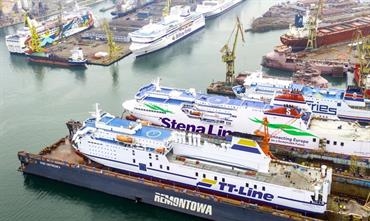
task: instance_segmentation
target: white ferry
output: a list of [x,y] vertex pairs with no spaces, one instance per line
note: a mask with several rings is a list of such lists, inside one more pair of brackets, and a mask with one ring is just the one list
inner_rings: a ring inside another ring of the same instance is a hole
[[370,100],[366,99],[362,90],[363,89],[353,86],[348,86],[347,89],[325,88],[312,87],[299,84],[295,84],[287,80],[277,80],[273,78],[262,77],[262,75],[254,74],[246,77],[244,85],[238,85],[233,87],[233,90],[236,96],[242,99],[252,99],[263,100],[269,102],[273,105],[282,105],[287,104],[301,107],[302,108],[306,107],[311,109],[313,117],[336,120],[340,119],[354,121],[362,123],[370,123]]
[[62,29],[58,16],[54,16],[47,20],[39,23],[35,19],[31,19],[28,15],[26,18],[25,25],[26,26],[16,31],[16,34],[8,35],[5,38],[6,45],[10,53],[19,54],[25,54],[29,50],[29,46],[31,37],[30,25],[35,27],[40,39],[40,43],[41,47],[45,46],[52,43],[57,40],[61,37],[67,37],[75,34],[90,28],[94,26],[94,17],[91,11],[86,9],[79,9],[78,11],[74,11],[66,14],[63,14],[62,19]]
[[[97,105],[94,115],[85,121],[82,127],[73,135],[72,144],[76,150],[91,160],[130,175],[157,181],[186,188],[192,190],[196,189],[203,192],[233,199],[246,203],[255,203],[312,214],[321,214],[325,212],[332,181],[332,170],[324,165],[319,169],[271,159],[268,155],[263,152],[258,143],[253,140],[231,136],[229,140],[207,139],[198,134],[181,132],[164,128],[144,125],[139,122],[130,121],[115,117],[107,113],[101,113]],[[207,206],[203,208],[198,208],[200,212],[210,215],[212,214],[212,206]]]
[[215,17],[225,12],[243,1],[244,0],[204,0],[200,3],[202,4],[197,4],[196,11],[201,13],[204,15],[205,19],[207,19]]
[[132,42],[129,48],[135,56],[139,56],[147,54],[161,49],[166,47],[191,34],[199,30],[205,26],[205,21],[204,17],[201,13],[190,11],[190,6],[184,6],[179,5],[171,7],[169,15],[163,16],[161,21],[156,23],[152,23],[152,22],[133,32],[129,33],[129,36]]
[[321,119],[312,118],[310,111],[296,107],[274,106],[261,101],[252,101],[248,100],[234,99],[224,96],[213,96],[198,92],[193,89],[180,89],[160,86],[158,81],[156,81],[139,89],[134,99],[125,101],[122,105],[125,110],[131,115],[137,118],[151,122],[154,124],[169,128],[182,130],[219,136],[226,136],[230,131],[249,134],[253,134],[260,129],[263,123],[263,118],[267,117],[270,122],[268,126],[272,134],[271,139],[271,143],[285,146],[289,148],[293,147],[300,148],[306,151],[320,152],[321,153],[326,152],[340,156],[342,158],[344,154],[347,157],[354,155],[361,158],[368,159],[370,156],[370,128],[361,126],[357,123],[337,120]]

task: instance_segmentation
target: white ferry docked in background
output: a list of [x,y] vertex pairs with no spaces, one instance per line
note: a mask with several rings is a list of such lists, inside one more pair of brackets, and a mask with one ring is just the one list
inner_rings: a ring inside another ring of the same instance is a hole
[[46,20],[47,21],[38,22],[28,16],[26,17],[25,26],[17,31],[16,34],[7,35],[5,38],[6,45],[10,53],[19,54],[25,54],[29,50],[29,46],[31,38],[31,26],[35,27],[38,34],[40,38],[40,46],[43,47],[48,44],[50,44],[62,37],[67,37],[75,34],[90,28],[94,26],[94,17],[91,11],[87,9],[78,9],[77,11],[73,11],[62,15],[62,20],[59,19],[58,16],[54,16]]
[[312,87],[299,84],[295,84],[290,81],[278,80],[271,78],[263,77],[260,75],[253,74],[246,77],[244,85],[238,85],[233,87],[233,90],[236,96],[242,99],[255,100],[263,100],[269,102],[273,105],[285,105],[285,104],[297,106],[304,108],[310,108],[314,117],[338,120],[338,119],[356,121],[362,123],[370,123],[370,100],[364,98],[364,93],[361,88],[354,86],[348,86],[347,89],[325,88]]
[[354,155],[367,160],[370,156],[370,128],[363,127],[357,123],[337,120],[326,120],[312,118],[310,110],[303,111],[303,109],[283,106],[274,106],[261,101],[253,101],[237,99],[233,99],[225,96],[213,96],[197,92],[193,89],[180,89],[160,86],[158,80],[139,89],[134,99],[123,102],[123,107],[128,113],[134,117],[151,122],[157,125],[175,129],[184,130],[218,136],[224,136],[230,132],[239,132],[249,134],[253,134],[260,129],[263,123],[263,118],[267,117],[270,122],[268,126],[272,134],[270,143],[282,145],[288,148],[297,147],[303,150],[312,151],[328,152],[343,157],[348,157]]
[[152,22],[133,32],[129,33],[129,36],[132,42],[129,49],[131,50],[134,56],[140,56],[151,53],[166,47],[182,39],[199,30],[205,26],[205,21],[204,17],[201,13],[195,12],[190,10],[190,6],[175,5],[171,7],[168,15],[162,17],[161,21],[157,22]]
[[[323,214],[326,210],[332,179],[332,169],[322,165],[321,169],[303,166],[298,164],[274,160],[261,149],[256,141],[244,138],[232,137],[228,140],[220,139],[211,139],[205,138],[198,134],[181,132],[175,130],[145,125],[139,122],[131,121],[115,117],[107,113],[101,113],[97,105],[94,115],[85,121],[82,128],[78,129],[72,140],[72,145],[77,151],[91,160],[131,175],[193,190],[197,189],[199,191],[236,200],[247,203],[256,203],[271,206],[275,208],[287,209],[310,214]],[[203,214],[212,215],[212,206],[198,208]]]
[[202,13],[206,19],[212,18],[218,16],[234,7],[240,3],[245,0],[204,0],[200,3],[202,4],[197,4],[196,11]]

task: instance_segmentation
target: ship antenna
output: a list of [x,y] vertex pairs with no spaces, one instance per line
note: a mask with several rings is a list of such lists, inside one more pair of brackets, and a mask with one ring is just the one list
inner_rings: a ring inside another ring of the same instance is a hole
[[154,82],[155,87],[156,91],[160,91],[160,82],[161,78],[159,76]]
[[99,109],[99,103],[96,103],[95,106],[95,112],[90,112],[92,116],[96,118],[96,122],[100,121],[101,117],[101,109]]

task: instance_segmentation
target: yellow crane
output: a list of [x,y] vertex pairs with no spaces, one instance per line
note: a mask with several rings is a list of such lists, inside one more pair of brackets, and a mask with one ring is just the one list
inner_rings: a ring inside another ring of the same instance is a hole
[[111,31],[108,23],[107,20],[104,20],[103,24],[103,28],[106,34],[107,39],[107,43],[109,50],[109,58],[113,58],[113,57],[118,50],[118,46],[117,48],[116,44],[113,39],[113,35],[112,31]]
[[318,20],[321,14],[322,9],[323,5],[323,0],[319,0],[318,3],[313,12],[313,15],[310,15],[308,19],[308,38],[306,48],[308,50],[317,48],[317,36]]
[[29,17],[27,13],[25,15],[25,23],[28,28],[29,28],[30,32],[30,39],[28,43],[28,48],[33,52],[41,52],[42,50],[40,39],[39,35],[36,28],[31,22]]
[[168,16],[170,13],[171,0],[167,0],[165,7],[163,8],[162,15],[164,16]]
[[[228,42],[224,45],[220,51],[223,53],[222,58],[223,62],[225,62],[227,67],[226,72],[226,79],[225,83],[228,85],[232,85],[234,81],[235,75],[235,65],[234,67],[236,55],[235,54],[236,45],[238,38],[239,31],[242,38],[242,41],[245,42],[244,38],[242,25],[240,22],[239,17],[237,17],[237,21],[235,26],[229,38]],[[233,45],[231,51],[228,45],[234,31],[235,31],[235,35]]]

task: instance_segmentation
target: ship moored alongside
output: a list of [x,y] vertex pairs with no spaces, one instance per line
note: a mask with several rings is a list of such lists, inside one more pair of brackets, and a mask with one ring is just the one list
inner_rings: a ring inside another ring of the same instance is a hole
[[292,106],[271,105],[261,101],[253,101],[234,99],[223,96],[213,96],[198,92],[193,89],[182,89],[160,86],[158,80],[139,89],[134,99],[123,102],[123,107],[128,113],[137,118],[149,121],[155,124],[170,128],[184,130],[218,136],[224,136],[231,132],[237,132],[249,134],[253,134],[260,129],[263,122],[263,118],[267,117],[270,122],[268,126],[274,136],[271,137],[271,143],[290,148],[294,147],[307,151],[319,152],[337,155],[344,158],[348,158],[354,155],[360,158],[367,159],[370,157],[370,147],[369,143],[370,137],[369,128],[360,125],[356,123],[346,121],[325,119],[312,118],[312,113],[310,110]]
[[370,123],[370,100],[365,98],[363,90],[361,88],[353,86],[348,86],[347,89],[327,88],[321,88],[292,83],[292,81],[277,80],[273,78],[267,78],[260,75],[253,74],[246,77],[244,85],[238,85],[233,87],[233,90],[236,96],[242,99],[255,100],[262,100],[270,103],[273,105],[286,105],[298,106],[302,108],[307,108],[311,110],[313,117],[319,117],[317,118],[338,120],[338,119],[355,121],[362,123]]
[[38,22],[34,19],[31,19],[28,15],[26,18],[25,26],[18,30],[17,30],[16,34],[7,35],[5,38],[5,41],[8,51],[13,54],[25,54],[29,49],[30,42],[31,38],[31,26],[35,28],[38,35],[40,39],[40,46],[43,47],[54,42],[62,37],[67,37],[83,31],[93,27],[94,23],[94,18],[93,14],[90,10],[86,9],[80,9],[68,13],[64,13],[61,20],[57,17],[52,17],[47,20],[42,22]]
[[[320,169],[271,159],[269,155],[262,150],[256,141],[250,139],[235,137],[230,137],[226,139],[208,139],[196,133],[187,133],[169,129],[152,126],[145,126],[139,122],[131,121],[115,117],[107,113],[102,113],[97,106],[94,114],[83,123],[82,127],[73,135],[72,146],[81,154],[95,162],[140,177],[190,189],[197,189],[202,192],[241,201],[273,206],[275,208],[283,208],[309,214],[321,214],[325,212],[327,204],[327,198],[330,193],[332,170],[324,166]],[[210,213],[209,208],[205,208],[205,213]]]
[[206,19],[208,19],[218,16],[236,6],[244,0],[204,0],[200,3],[202,4],[197,4],[196,11],[203,14],[205,18]]
[[161,21],[157,22],[152,22],[133,32],[129,33],[129,36],[132,42],[129,48],[135,56],[140,56],[151,53],[166,47],[186,37],[199,30],[205,26],[205,20],[202,14],[197,12],[191,11],[189,6],[176,5],[171,7],[169,15],[166,15],[162,17]]

